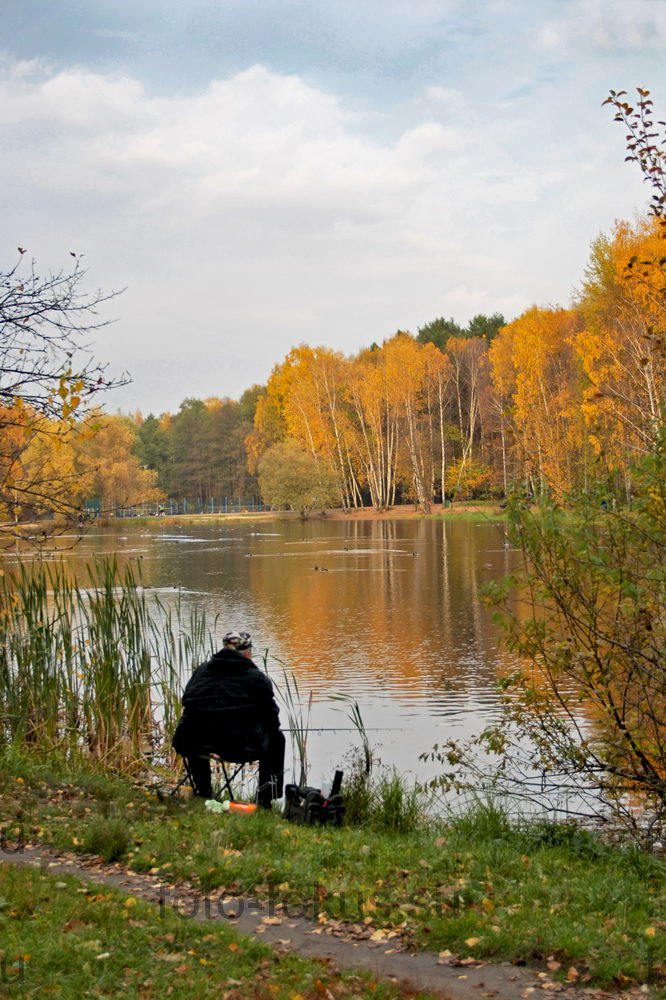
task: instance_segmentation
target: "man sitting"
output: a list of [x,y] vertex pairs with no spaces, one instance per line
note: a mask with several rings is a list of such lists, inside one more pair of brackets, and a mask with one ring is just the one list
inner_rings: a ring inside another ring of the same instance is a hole
[[183,713],[172,739],[173,748],[183,756],[194,786],[195,795],[208,799],[212,797],[211,775],[209,754],[214,753],[225,761],[241,763],[259,761],[257,801],[260,806],[270,809],[272,800],[281,797],[283,790],[285,739],[279,727],[279,710],[274,697],[272,681],[252,662],[252,637],[246,632],[228,632],[223,639],[223,648],[196,669],[187,684],[182,699]]

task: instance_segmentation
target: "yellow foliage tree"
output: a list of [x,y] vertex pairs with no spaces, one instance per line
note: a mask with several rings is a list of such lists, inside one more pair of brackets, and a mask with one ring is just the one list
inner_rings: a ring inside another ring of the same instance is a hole
[[[0,544],[8,544],[18,537],[44,538],[53,523],[52,519],[37,532],[30,528],[21,533],[18,525],[58,513],[62,522],[77,516],[78,510],[68,500],[70,483],[56,474],[74,429],[97,392],[125,382],[126,378],[108,379],[104,367],[93,361],[85,345],[86,337],[102,324],[96,318],[98,306],[113,296],[100,293],[86,294],[83,290],[85,273],[77,256],[71,267],[45,275],[25,258],[25,249],[19,248],[19,260],[7,270],[0,270],[0,506]],[[64,442],[61,456],[49,447],[57,436]]]
[[490,361],[493,380],[497,393],[508,402],[507,415],[511,420],[515,443],[517,463],[529,491],[541,494],[549,489],[558,493],[568,490],[576,481],[582,444],[580,425],[580,387],[572,343],[580,325],[579,317],[573,311],[561,309],[542,309],[533,307],[502,329],[490,346]]
[[635,224],[617,223],[610,237],[601,237],[595,242],[578,304],[585,321],[585,327],[574,340],[576,352],[587,379],[583,407],[591,441],[597,453],[603,454],[612,468],[625,471],[634,459],[652,448],[660,422],[666,387],[666,304],[661,287],[663,278],[658,268],[628,267],[631,262],[656,258],[663,249],[663,236],[658,221],[653,219]]
[[81,482],[79,492],[86,497],[99,499],[103,510],[108,512],[141,504],[160,501],[165,495],[156,487],[157,473],[153,470],[143,468],[134,452],[137,430],[130,418],[106,415],[98,412],[90,416],[87,426],[93,433],[85,441],[77,456],[76,463]]

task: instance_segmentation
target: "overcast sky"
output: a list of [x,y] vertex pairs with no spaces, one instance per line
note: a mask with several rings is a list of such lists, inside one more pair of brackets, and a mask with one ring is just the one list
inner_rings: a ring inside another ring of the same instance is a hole
[[666,0],[172,0],[2,0],[0,83],[2,238],[0,271],[15,262],[19,244],[44,268],[70,267],[70,250],[84,255],[90,288],[127,288],[106,310],[117,322],[98,336],[95,349],[115,373],[128,368],[134,383],[105,398],[109,410],[175,411],[185,397],[238,396],[268,375],[294,344],[324,345],[349,353],[444,315],[463,323],[476,313],[501,311],[509,320],[533,303],[567,305],[583,273],[591,241],[618,218],[632,218],[650,198],[635,165],[624,163],[623,130],[601,104],[609,89],[649,87],[662,117],[666,117]]

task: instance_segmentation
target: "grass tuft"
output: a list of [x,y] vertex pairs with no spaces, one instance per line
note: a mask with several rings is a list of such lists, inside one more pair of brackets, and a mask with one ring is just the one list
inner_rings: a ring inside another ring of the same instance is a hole
[[119,860],[125,856],[130,844],[130,835],[128,830],[127,821],[119,816],[105,816],[101,814],[94,817],[90,822],[81,846],[85,852],[101,857],[106,862],[111,862]]

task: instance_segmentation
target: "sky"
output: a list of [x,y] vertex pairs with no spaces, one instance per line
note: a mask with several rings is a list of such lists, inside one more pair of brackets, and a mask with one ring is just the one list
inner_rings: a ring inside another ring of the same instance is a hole
[[354,353],[403,329],[414,332],[440,315],[464,324],[475,314],[501,312],[509,321],[531,305],[569,305],[582,280],[591,242],[620,218],[631,219],[647,208],[650,193],[635,165],[624,163],[624,133],[602,102],[609,91],[646,86],[666,119],[666,0],[151,0],[3,0],[0,45],[0,272],[14,265],[20,245],[43,272],[71,267],[71,252],[83,255],[87,290],[125,290],[103,308],[100,318],[113,321],[94,335],[92,348],[114,376],[129,370],[133,382],[105,396],[108,411],[175,412],[184,398],[239,397],[301,343]]

